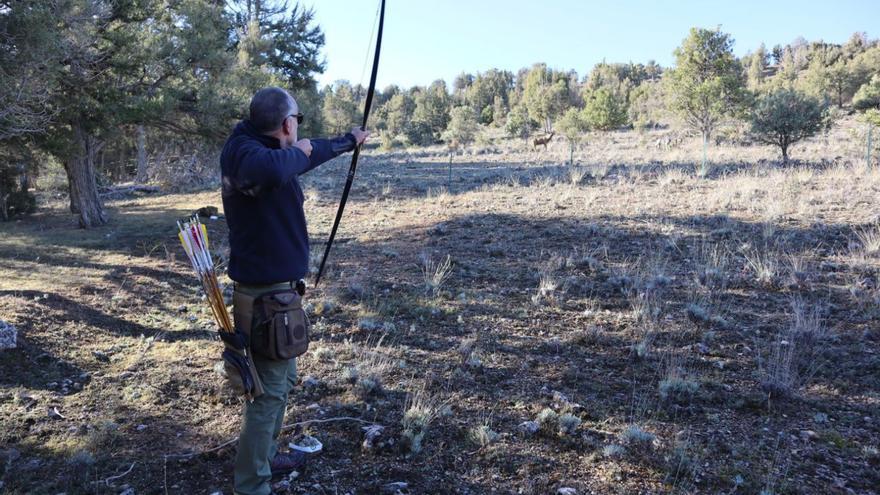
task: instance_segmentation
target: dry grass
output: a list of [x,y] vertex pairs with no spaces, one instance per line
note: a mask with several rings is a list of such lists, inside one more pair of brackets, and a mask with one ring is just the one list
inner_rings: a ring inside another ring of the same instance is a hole
[[[591,133],[569,168],[567,142],[553,141],[546,153],[494,134],[453,161],[453,182],[447,183],[448,154],[441,147],[380,153],[367,149],[322,286],[310,290],[315,351],[298,362],[300,375],[315,378],[295,389],[288,413],[297,419],[354,416],[386,428],[365,454],[360,423],[321,424],[312,431],[331,448],[302,477],[301,486],[342,493],[379,492],[386,483],[405,480],[413,493],[433,493],[438,485],[458,492],[555,493],[563,482],[583,493],[757,493],[784,472],[772,461],[777,437],[803,493],[829,493],[842,489],[822,473],[833,458],[836,478],[855,493],[871,493],[878,481],[870,465],[879,439],[871,419],[878,390],[875,349],[879,329],[876,190],[880,187],[880,170],[859,165],[861,151],[843,124],[826,135],[798,144],[792,152],[798,166],[779,168],[775,151],[767,147],[710,146],[711,174],[703,179],[694,174],[701,143],[688,138],[666,150],[651,144],[670,131]],[[219,352],[210,315],[173,239],[173,220],[203,206],[221,204],[219,191],[115,200],[109,205],[113,221],[105,228],[81,232],[60,203],[45,203],[36,216],[0,227],[0,317],[21,329],[21,349],[0,355],[0,443],[21,453],[2,479],[9,493],[94,493],[93,477],[116,476],[138,461],[123,481],[139,492],[218,492],[230,484],[231,449],[166,466],[159,455],[214,447],[237,434],[241,406],[211,370]],[[338,160],[303,176],[313,251],[321,252],[335,212],[347,164]],[[90,426],[106,420],[119,426],[101,456],[88,452]],[[218,255],[225,255],[225,225],[220,221],[207,224]],[[547,436],[515,435],[519,425],[540,416]],[[766,383],[791,392],[768,404]],[[633,415],[630,396],[644,395],[643,413]],[[422,252],[433,254],[438,262],[413,264]],[[650,450],[635,447],[647,434],[654,435]],[[48,406],[57,407],[65,419],[47,418]],[[24,468],[41,461],[41,477]],[[802,441],[803,431],[817,431],[815,439]]]

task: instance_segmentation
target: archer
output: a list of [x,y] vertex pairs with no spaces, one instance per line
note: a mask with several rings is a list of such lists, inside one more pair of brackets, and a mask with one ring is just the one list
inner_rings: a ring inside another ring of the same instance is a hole
[[308,348],[308,321],[302,308],[305,285],[302,280],[308,272],[309,242],[303,205],[304,199],[298,176],[343,153],[354,150],[367,139],[368,133],[358,127],[343,136],[327,139],[299,139],[297,131],[304,118],[294,98],[285,89],[270,87],[259,90],[252,98],[249,118],[238,124],[225,144],[220,158],[222,175],[222,198],[229,231],[230,256],[228,274],[236,282],[233,303],[236,329],[248,336],[256,370],[264,392],[245,405],[234,470],[235,493],[241,495],[265,495],[271,491],[269,483],[272,475],[302,468],[306,454],[295,450],[288,453],[278,452],[276,442],[282,426],[288,394],[296,379],[296,358]]

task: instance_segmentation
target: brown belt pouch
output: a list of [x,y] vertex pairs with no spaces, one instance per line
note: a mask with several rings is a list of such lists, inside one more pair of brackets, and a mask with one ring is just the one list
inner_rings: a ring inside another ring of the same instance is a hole
[[302,307],[302,296],[294,290],[287,289],[264,293],[254,301],[254,322],[251,331],[251,347],[255,353],[271,360],[286,360],[302,355],[307,351],[309,344],[309,321]]

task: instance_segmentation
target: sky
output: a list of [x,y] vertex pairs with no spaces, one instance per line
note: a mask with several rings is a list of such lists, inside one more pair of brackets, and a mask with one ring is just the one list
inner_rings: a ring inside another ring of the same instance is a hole
[[[801,36],[808,40],[843,43],[855,32],[867,32],[870,38],[880,37],[880,0],[731,0],[727,1],[665,0],[545,0],[539,1],[501,0],[387,0],[385,26],[377,85],[380,89],[390,84],[406,87],[429,84],[436,79],[444,79],[450,86],[455,76],[463,72],[475,73],[494,68],[514,71],[541,61],[559,70],[576,70],[582,77],[598,62],[644,62],[654,60],[663,66],[671,66],[674,60],[672,53],[692,27],[720,28],[735,39],[734,51],[739,57],[755,49],[763,42],[769,48],[776,44],[786,44]],[[303,0],[302,5],[314,7],[317,22],[325,34],[326,42],[322,52],[326,62],[326,72],[318,76],[320,86],[342,79],[367,85],[373,48],[369,44],[378,12],[379,0]]]

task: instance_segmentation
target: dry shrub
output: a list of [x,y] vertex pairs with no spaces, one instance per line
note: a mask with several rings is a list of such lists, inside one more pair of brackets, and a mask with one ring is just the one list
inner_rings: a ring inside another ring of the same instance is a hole
[[421,388],[409,396],[406,403],[402,423],[403,429],[402,436],[405,444],[411,453],[416,454],[422,450],[424,438],[428,431],[430,425],[440,414],[443,405],[437,396],[430,394],[425,388]]
[[827,336],[827,331],[820,314],[819,308],[809,305],[801,299],[795,297],[791,304],[792,311],[790,324],[778,331],[770,344],[769,350],[764,357],[759,355],[758,363],[761,389],[771,398],[775,397],[784,398],[791,396],[808,383],[819,367],[819,351]]

